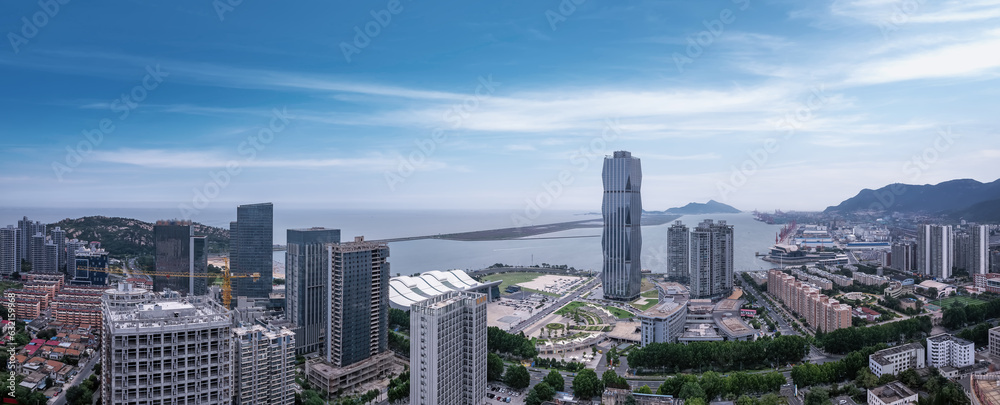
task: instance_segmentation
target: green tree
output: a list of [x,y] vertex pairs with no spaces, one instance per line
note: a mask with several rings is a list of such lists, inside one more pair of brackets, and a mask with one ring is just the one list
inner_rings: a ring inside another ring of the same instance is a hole
[[866,389],[870,389],[878,386],[879,378],[877,377],[867,369],[865,369],[860,372],[855,380],[856,385]]
[[804,405],[827,405],[830,403],[829,398],[829,393],[826,389],[820,388],[814,388],[807,393],[804,401]]
[[602,382],[597,376],[595,371],[590,369],[585,369],[576,375],[572,383],[573,392],[581,399],[589,399],[595,396],[601,395],[605,389]]
[[39,332],[36,336],[39,340],[40,339],[48,340],[56,336],[57,332],[56,330],[51,328],[47,328]]
[[624,403],[624,405],[637,405],[637,402],[634,396],[630,394],[626,396]]
[[896,380],[896,376],[892,374],[888,373],[887,373],[882,375],[882,376],[878,378],[878,385],[884,385]]
[[544,377],[543,381],[553,388],[557,391],[563,391],[565,388],[565,381],[563,376],[556,370],[552,370]]
[[537,393],[535,390],[531,390],[525,398],[525,405],[541,405],[543,401],[539,398]]
[[504,382],[509,386],[515,389],[522,389],[527,388],[530,384],[530,376],[526,368],[522,365],[518,365],[516,366],[508,367],[504,376]]
[[625,379],[617,375],[615,371],[611,369],[607,369],[602,376],[602,381],[606,389],[607,388],[613,388],[628,389],[629,385]]
[[653,392],[651,388],[647,385],[643,385],[635,390],[634,392],[636,393],[645,394],[653,394]]
[[782,398],[777,395],[778,394],[772,393],[768,393],[760,398],[758,405],[778,405],[782,402]]
[[899,381],[911,388],[918,389],[921,383],[920,375],[913,369],[907,369],[899,374]]
[[753,398],[749,396],[745,395],[740,395],[735,402],[735,405],[757,405],[757,401]]
[[66,399],[68,404],[75,405],[88,405],[92,403],[93,392],[88,389],[84,387],[78,386],[74,386],[69,388],[66,392]]
[[556,391],[555,389],[544,382],[541,382],[531,389],[536,393],[539,399],[543,401],[550,401],[555,397]]
[[684,384],[681,388],[678,397],[687,400],[694,398],[706,399],[706,394],[703,388],[697,383],[690,382]]
[[700,398],[692,398],[690,399],[685,401],[685,405],[706,405],[706,401],[704,399]]
[[495,353],[489,353],[487,357],[487,376],[488,380],[493,381],[500,381],[503,377],[504,370],[505,368],[503,360]]
[[725,383],[717,373],[710,371],[705,373],[704,373],[699,381],[699,384],[705,393],[705,397],[709,402],[713,400],[718,396],[724,394],[725,390]]

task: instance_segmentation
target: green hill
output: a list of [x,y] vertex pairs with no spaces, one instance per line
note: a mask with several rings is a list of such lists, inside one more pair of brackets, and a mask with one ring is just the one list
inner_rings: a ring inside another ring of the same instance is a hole
[[[154,255],[153,223],[128,218],[96,216],[90,216],[82,218],[72,219],[67,218],[55,223],[47,225],[49,230],[57,226],[66,231],[67,238],[101,242],[101,246],[114,256],[149,256]],[[223,252],[228,251],[229,241],[229,230],[193,223],[194,234],[207,236],[208,248],[209,252]]]

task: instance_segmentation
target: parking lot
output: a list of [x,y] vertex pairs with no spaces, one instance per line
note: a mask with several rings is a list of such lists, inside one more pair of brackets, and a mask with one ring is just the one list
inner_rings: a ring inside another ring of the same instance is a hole
[[[512,389],[502,384],[496,383],[491,383],[488,387],[486,404],[505,404],[524,405],[524,397],[527,393],[527,390],[520,391]],[[494,395],[491,399],[490,395]]]

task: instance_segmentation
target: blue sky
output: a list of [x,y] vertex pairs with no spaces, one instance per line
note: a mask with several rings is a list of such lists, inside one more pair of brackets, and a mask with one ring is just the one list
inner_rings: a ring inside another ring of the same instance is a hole
[[868,188],[895,182],[926,184],[964,177],[989,182],[1000,177],[997,107],[1000,58],[1000,1],[855,0],[851,1],[570,1],[450,2],[394,1],[330,2],[180,1],[54,2],[2,2],[0,24],[6,39],[0,52],[0,190],[0,206],[159,206],[193,210],[267,200],[289,207],[356,208],[457,208],[585,210],[599,210],[601,158],[614,150],[628,150],[643,160],[643,207],[656,210],[714,198],[742,209],[823,209]]

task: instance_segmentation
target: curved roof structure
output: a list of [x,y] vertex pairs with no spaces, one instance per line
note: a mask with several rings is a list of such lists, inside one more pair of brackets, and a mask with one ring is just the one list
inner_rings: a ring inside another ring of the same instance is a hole
[[497,281],[486,283],[480,283],[471,278],[468,274],[458,269],[446,271],[429,271],[417,276],[401,276],[391,278],[389,283],[390,303],[393,308],[408,310],[412,304],[453,291],[478,291],[486,293],[490,287],[499,285],[501,281]]

